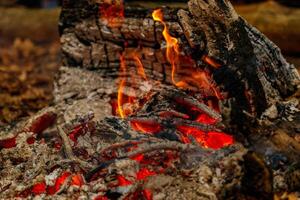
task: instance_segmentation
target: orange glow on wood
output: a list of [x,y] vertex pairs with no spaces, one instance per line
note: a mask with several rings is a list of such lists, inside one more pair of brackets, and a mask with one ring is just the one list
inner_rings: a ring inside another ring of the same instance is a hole
[[187,143],[191,143],[189,136],[192,136],[200,145],[201,143],[203,147],[214,149],[219,149],[230,145],[234,143],[234,141],[233,137],[225,133],[221,132],[204,132],[196,128],[187,126],[179,126],[178,129],[183,135],[182,136],[182,142]]
[[159,124],[147,122],[131,121],[131,125],[134,130],[139,131],[143,133],[150,134],[154,134],[159,132],[160,130],[161,132],[161,126]]

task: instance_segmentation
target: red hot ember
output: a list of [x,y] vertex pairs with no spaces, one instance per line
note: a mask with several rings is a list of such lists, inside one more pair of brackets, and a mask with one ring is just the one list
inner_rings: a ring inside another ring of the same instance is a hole
[[26,125],[20,133],[16,133],[15,136],[14,136],[10,138],[0,140],[0,150],[3,148],[11,148],[16,147],[17,143],[17,139],[18,135],[23,133],[26,132],[30,132],[34,134],[33,136],[27,139],[27,143],[29,144],[33,144],[35,141],[35,136],[42,133],[48,128],[54,124],[56,120],[56,114],[51,112],[47,112],[39,116],[31,122]]

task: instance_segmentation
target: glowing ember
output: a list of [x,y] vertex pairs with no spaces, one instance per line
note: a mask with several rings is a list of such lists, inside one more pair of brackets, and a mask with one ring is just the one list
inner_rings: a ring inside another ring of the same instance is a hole
[[144,180],[148,178],[150,176],[156,175],[156,173],[152,171],[150,171],[150,170],[146,168],[142,168],[137,174],[136,176],[137,180]]
[[73,128],[73,130],[69,133],[69,137],[73,142],[77,143],[78,137],[85,134],[87,132],[88,132],[89,125],[88,123],[85,123],[81,124]]
[[5,140],[0,140],[0,149],[3,148],[11,148],[16,147],[17,143],[16,145],[16,137],[12,137],[14,138],[4,139]]
[[123,21],[124,21],[124,9],[123,0],[104,0],[104,2],[100,4],[99,10],[100,14],[100,19],[101,17],[102,22],[106,23],[109,27],[119,27],[121,26]]
[[53,186],[49,186],[47,189],[47,193],[50,195],[53,195],[59,190],[66,180],[71,174],[70,172],[64,172],[61,176],[57,178],[55,184]]
[[205,114],[201,114],[197,117],[196,121],[199,122],[206,124],[212,125],[216,123],[217,121],[216,119],[212,118]]
[[134,130],[139,131],[143,133],[154,134],[160,132],[162,128],[161,127],[158,123],[150,122],[143,122],[135,121],[131,121],[131,126]]
[[83,130],[83,127],[80,125],[76,127],[69,133],[69,137],[73,142],[77,142],[77,140],[78,136],[82,134]]
[[130,159],[137,161],[138,162],[142,162],[144,159],[144,155],[143,154],[139,154],[139,155],[133,157]]
[[62,186],[66,182],[67,178],[71,176],[70,183],[70,185],[81,187],[84,183],[84,180],[81,174],[76,174],[72,176],[70,172],[64,172],[57,178],[54,185],[52,186],[48,186],[45,181],[34,184],[33,186],[21,192],[18,196],[19,197],[26,198],[30,196],[31,195],[39,195],[45,193],[46,193],[49,195],[54,195],[59,191]]
[[28,132],[32,132],[38,134],[40,134],[49,127],[55,123],[56,119],[56,114],[52,113],[49,112],[42,115],[36,119],[31,123],[29,127],[25,128],[24,132],[25,131]]
[[142,191],[143,195],[144,196],[146,200],[152,200],[153,198],[152,192],[150,190],[146,189]]
[[[136,181],[146,180],[149,177],[158,174],[146,168],[141,168],[136,174]],[[132,195],[135,197],[129,199],[140,199],[139,196],[142,195],[145,199],[150,200],[152,199],[152,193],[150,190],[146,189],[145,190],[138,192]],[[134,182],[127,180],[124,176],[120,175],[118,175],[117,178],[118,182],[118,186],[127,186],[132,185],[135,181]]]
[[108,200],[108,198],[104,196],[98,196],[93,199],[95,200]]
[[30,137],[27,139],[27,143],[30,144],[30,145],[35,143],[35,137]]
[[126,179],[124,176],[118,175],[117,178],[119,187],[120,186],[127,186],[132,184],[132,182]]
[[232,144],[234,143],[233,137],[224,133],[220,132],[208,132],[206,133],[200,130],[193,127],[183,126],[178,126],[177,129],[183,134],[182,137],[182,142],[187,143],[191,143],[189,136],[192,136],[197,142],[201,144],[205,147],[215,149],[219,149]]
[[84,135],[88,132],[93,132],[94,130],[94,123],[91,121],[87,121],[89,122],[82,122],[81,124],[77,125],[74,127],[73,127],[72,131],[68,133],[69,138],[76,144],[79,137]]
[[44,182],[39,183],[35,184],[32,188],[32,193],[35,193],[33,194],[38,195],[46,192],[46,183]]
[[73,176],[72,175],[71,181],[71,185],[74,185],[80,187],[84,184],[84,180],[81,174],[77,174]]
[[[55,122],[56,118],[56,114],[52,113],[48,112],[50,113],[46,113],[38,117],[26,127],[22,130],[22,133],[27,132],[31,132],[35,134],[40,134],[49,127],[53,125]],[[14,137],[9,138],[1,140],[0,141],[0,150],[3,148],[7,148],[5,149],[16,147],[17,143],[17,141],[16,140],[19,134],[18,132]],[[35,140],[34,136],[27,138],[27,142],[28,144],[32,144],[36,141]]]

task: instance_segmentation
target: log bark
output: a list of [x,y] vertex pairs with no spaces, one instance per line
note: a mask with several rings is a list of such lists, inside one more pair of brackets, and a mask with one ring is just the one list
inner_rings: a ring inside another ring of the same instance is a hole
[[[282,55],[279,48],[266,37],[236,13],[229,1],[225,0],[189,0],[188,9],[163,8],[164,17],[171,35],[178,38],[181,49],[181,54],[192,57],[195,62],[195,67],[209,69],[213,75],[214,80],[223,92],[228,94],[226,99],[221,102],[222,106],[221,114],[228,130],[235,135],[237,139],[249,148],[262,155],[263,159],[272,167],[276,168],[280,162],[286,162],[288,166],[294,162],[298,162],[300,155],[299,132],[299,109],[297,93],[299,89],[300,77],[295,67],[287,62]],[[102,77],[116,77],[118,74],[120,55],[125,52],[137,52],[142,59],[143,64],[150,77],[160,81],[165,84],[172,84],[167,75],[171,73],[171,67],[165,56],[164,40],[162,34],[163,27],[161,23],[155,22],[152,18],[150,9],[137,7],[126,7],[124,19],[119,27],[110,27],[102,20],[99,11],[100,2],[82,0],[78,1],[70,0],[64,3],[60,21],[60,30],[64,65],[71,68],[80,68],[85,70],[92,71]],[[218,63],[220,67],[215,68],[205,62],[205,58],[209,58]],[[126,57],[128,61],[132,61],[131,57]],[[294,188],[299,186],[290,186]]]

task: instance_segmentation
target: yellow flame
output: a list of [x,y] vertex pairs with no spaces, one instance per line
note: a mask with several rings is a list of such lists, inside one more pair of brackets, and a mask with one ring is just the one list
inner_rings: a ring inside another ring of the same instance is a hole
[[125,78],[124,77],[126,74],[126,67],[124,55],[121,55],[120,58],[120,63],[121,73],[123,76],[118,89],[118,112],[121,117],[121,118],[125,118],[125,112],[123,110],[123,92],[126,82]]
[[167,44],[166,56],[168,61],[172,66],[172,74],[171,76],[173,84],[177,85],[176,80],[175,82],[176,68],[176,64],[179,60],[179,56],[180,52],[179,49],[178,40],[170,35],[168,31],[167,24],[164,22],[163,17],[163,13],[161,9],[158,9],[153,11],[152,16],[155,21],[158,21],[162,23],[164,27],[164,29],[162,33]]

